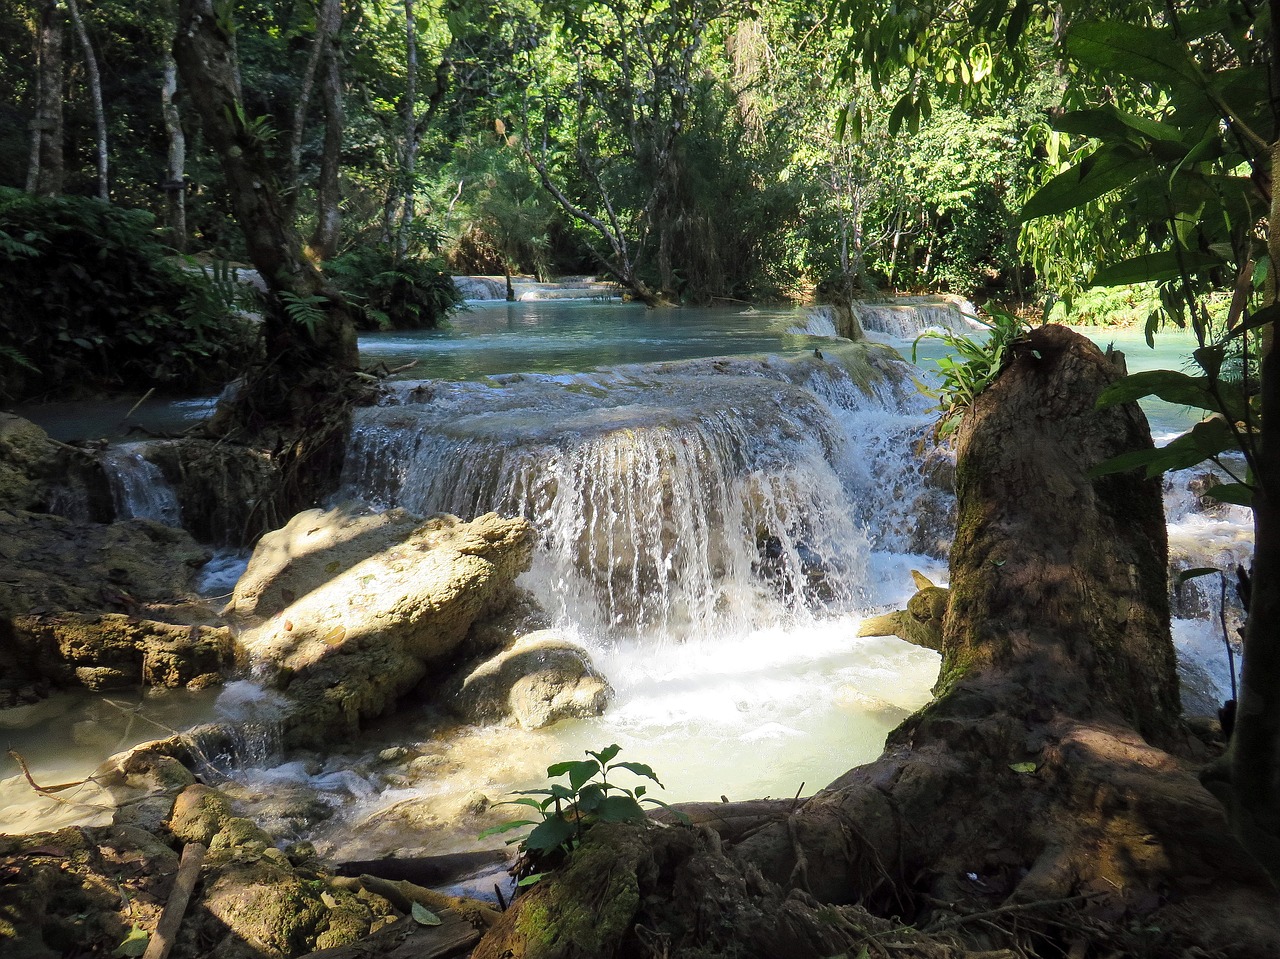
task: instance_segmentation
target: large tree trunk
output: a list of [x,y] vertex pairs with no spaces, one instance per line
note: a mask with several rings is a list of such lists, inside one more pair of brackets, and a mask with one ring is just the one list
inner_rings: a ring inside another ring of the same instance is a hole
[[97,197],[104,202],[109,202],[109,163],[108,138],[100,75],[96,56],[86,26],[80,14],[76,0],[67,0],[68,11],[84,55],[90,95],[95,119],[95,138],[98,180]]
[[186,251],[187,233],[185,211],[185,167],[186,145],[180,114],[175,98],[177,91],[177,66],[170,49],[165,51],[161,97],[162,114],[167,142],[167,163],[163,187],[166,197],[166,214],[165,218],[167,237],[169,245],[180,252]]
[[317,220],[309,245],[322,262],[336,254],[340,235],[341,220],[339,179],[345,114],[342,90],[340,34],[342,17],[341,0],[325,0],[321,10],[321,32],[326,39],[324,46],[324,66],[321,82],[321,92],[325,116],[324,139],[317,190]]
[[1159,485],[1132,474],[1092,479],[1088,469],[1108,457],[1151,442],[1137,406],[1096,411],[1093,401],[1118,374],[1092,343],[1061,327],[1043,327],[1019,343],[1008,366],[966,415],[959,438],[957,481],[960,527],[951,558],[951,595],[944,622],[943,666],[934,700],[891,734],[881,759],[849,773],[793,810],[762,817],[754,833],[714,836],[715,818],[701,817],[704,829],[595,826],[567,866],[523,895],[473,954],[477,957],[778,955],[963,956],[982,949],[990,955],[1191,955],[1227,949],[1232,957],[1270,957],[1280,952],[1280,916],[1267,880],[1231,836],[1221,809],[1192,774],[1193,762],[1165,750],[1202,751],[1180,728],[1164,571],[1165,547]]
[[277,509],[281,514],[308,504],[327,491],[339,470],[349,421],[349,407],[358,360],[354,327],[348,306],[339,294],[326,286],[320,273],[302,254],[301,242],[273,171],[275,167],[265,140],[243,109],[231,32],[214,11],[214,0],[181,0],[174,53],[185,89],[201,119],[206,140],[218,155],[236,218],[243,233],[251,261],[267,284],[269,295],[263,323],[266,362],[252,373],[228,410],[214,420],[219,427],[274,428],[282,430],[284,488]]
[[346,306],[338,295],[324,285],[321,275],[302,255],[301,243],[273,172],[273,161],[267,152],[265,139],[255,130],[237,94],[238,76],[229,33],[223,28],[213,10],[213,0],[182,0],[174,52],[184,85],[201,118],[206,139],[218,155],[237,220],[244,235],[250,258],[276,300],[264,319],[268,355],[285,373],[322,367],[339,370],[355,370],[357,363],[354,329]]
[[35,115],[31,123],[32,135],[26,187],[26,192],[43,196],[56,196],[62,194],[65,165],[63,151],[63,44],[65,12],[60,0],[46,0],[41,4],[38,31],[38,58]]

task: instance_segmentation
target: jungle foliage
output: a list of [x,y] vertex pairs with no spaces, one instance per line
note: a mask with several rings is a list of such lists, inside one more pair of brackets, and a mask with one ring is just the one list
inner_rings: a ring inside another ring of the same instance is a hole
[[[1016,292],[1022,278],[1013,244],[1022,179],[1031,160],[1022,132],[1046,100],[1043,91],[968,112],[942,109],[909,135],[888,129],[888,105],[867,88],[853,92],[871,116],[858,139],[841,137],[834,120],[850,94],[830,87],[826,66],[849,37],[814,0],[761,5],[735,0],[697,0],[687,3],[432,0],[404,6],[344,3],[332,45],[324,45],[326,4],[234,0],[224,14],[234,33],[245,125],[263,143],[286,205],[320,261],[373,244],[396,251],[395,272],[414,273],[437,252],[456,272],[609,273],[635,289],[683,302],[800,296],[822,291],[945,288],[961,293]],[[249,254],[235,223],[225,178],[180,83],[175,102],[186,153],[182,176],[171,182],[163,159],[175,144],[161,105],[165,54],[172,41],[176,7],[141,10],[115,0],[80,4],[101,65],[111,202],[151,210],[163,224],[181,198],[187,249],[241,261]],[[26,128],[37,119],[42,26],[56,3],[23,0],[0,15],[0,102],[5,115],[0,183],[19,188],[29,179]],[[94,110],[80,55],[64,29],[60,72],[63,190],[76,195],[96,190]],[[337,162],[339,203],[326,190],[325,169]],[[320,227],[339,221],[335,248],[325,251]],[[339,269],[350,284],[350,258]]]
[[10,397],[39,394],[48,388],[162,390],[214,389],[233,376],[243,362],[253,337],[247,325],[231,318],[244,288],[221,271],[180,264],[158,240],[150,213],[111,206],[94,199],[71,197],[40,199],[7,187],[0,189],[0,390]]

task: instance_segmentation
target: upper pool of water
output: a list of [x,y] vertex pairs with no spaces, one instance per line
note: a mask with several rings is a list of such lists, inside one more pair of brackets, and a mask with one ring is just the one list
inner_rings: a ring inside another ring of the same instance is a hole
[[393,370],[412,362],[413,366],[396,375],[416,379],[469,380],[507,373],[571,373],[620,365],[765,353],[798,354],[818,349],[823,338],[790,331],[806,323],[808,311],[791,309],[697,308],[647,309],[642,305],[581,301],[475,303],[451,319],[447,329],[367,334],[360,337],[361,360],[366,366],[380,363]]

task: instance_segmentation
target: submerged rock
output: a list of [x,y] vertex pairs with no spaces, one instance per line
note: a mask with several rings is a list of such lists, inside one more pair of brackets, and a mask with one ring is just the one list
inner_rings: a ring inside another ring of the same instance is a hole
[[581,718],[603,714],[614,692],[604,677],[595,670],[585,650],[549,630],[541,630],[521,638],[509,649],[483,662],[464,677],[451,704],[470,722],[484,723],[513,718],[525,729],[539,729],[567,718]]
[[361,517],[348,510],[310,511],[298,515],[283,529],[264,537],[236,594],[234,607],[269,617],[245,631],[241,639],[257,670],[295,704],[284,720],[285,743],[292,746],[322,744],[355,732],[363,721],[387,712],[399,698],[458,652],[474,623],[501,613],[518,597],[513,580],[530,565],[534,533],[528,521],[489,514],[467,523],[446,515],[409,523],[409,513]]

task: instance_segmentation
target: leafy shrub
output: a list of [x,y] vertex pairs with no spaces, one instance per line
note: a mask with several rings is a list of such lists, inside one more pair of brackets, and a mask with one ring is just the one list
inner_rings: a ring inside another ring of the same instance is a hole
[[584,831],[596,822],[644,822],[646,818],[642,803],[665,807],[665,802],[645,794],[648,788],[642,784],[627,788],[609,781],[610,774],[622,769],[662,786],[652,768],[642,763],[614,761],[621,748],[613,743],[599,752],[585,751],[591,759],[556,763],[546,768],[549,781],[567,776],[568,785],[551,781],[549,787],[518,791],[515,798],[502,803],[526,807],[539,818],[514,819],[485,830],[479,839],[528,826],[535,827],[523,838],[507,841],[519,844],[520,856],[513,868],[521,886],[533,885],[565,855],[569,854],[581,843]]
[[358,247],[325,263],[325,273],[360,309],[365,321],[362,325],[370,329],[406,329],[435,327],[456,308],[460,299],[451,276],[442,270],[435,261],[410,257],[398,257],[391,247],[384,245]]
[[184,270],[155,236],[151,214],[77,197],[37,198],[13,189],[0,188],[0,391],[11,400],[56,391],[161,389],[183,391],[215,388],[233,376],[248,347],[251,333],[232,317],[231,285],[198,271]]
[[935,428],[935,434],[939,440],[950,436],[959,426],[963,416],[979,395],[998,375],[1005,366],[1011,346],[1029,331],[1027,325],[1016,316],[1003,310],[989,309],[989,316],[978,318],[991,331],[984,341],[948,331],[928,330],[917,338],[912,357],[914,363],[917,358],[917,347],[921,338],[941,339],[954,353],[936,360],[942,380],[941,385],[932,393],[938,397],[940,418]]

